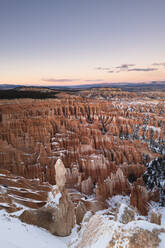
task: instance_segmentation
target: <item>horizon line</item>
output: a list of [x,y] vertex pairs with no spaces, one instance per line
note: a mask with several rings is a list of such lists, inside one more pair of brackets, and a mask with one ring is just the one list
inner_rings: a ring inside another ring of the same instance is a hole
[[0,82],[0,85],[12,86],[16,85],[15,86],[25,87],[23,86],[32,87],[77,87],[90,86],[94,85],[93,86],[101,85],[99,86],[104,85],[117,85],[134,84],[154,84],[165,83],[165,80],[151,80],[153,81],[148,81],[132,82],[108,82],[92,83],[73,84],[67,85],[69,84],[60,85],[56,85],[54,84],[50,85],[34,83],[4,83]]

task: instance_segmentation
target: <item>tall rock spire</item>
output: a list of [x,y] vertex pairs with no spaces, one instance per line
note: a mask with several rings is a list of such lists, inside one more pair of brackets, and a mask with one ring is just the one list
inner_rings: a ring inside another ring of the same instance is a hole
[[64,187],[66,182],[66,169],[61,159],[59,159],[56,161],[55,168],[55,174],[56,172],[55,176],[56,184],[59,188],[61,191]]

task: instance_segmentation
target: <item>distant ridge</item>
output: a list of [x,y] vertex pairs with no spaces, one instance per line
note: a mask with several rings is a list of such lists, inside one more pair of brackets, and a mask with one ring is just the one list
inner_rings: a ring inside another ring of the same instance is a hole
[[99,88],[103,88],[101,87],[108,88],[113,87],[117,88],[138,87],[145,87],[143,88],[150,87],[158,87],[165,86],[165,81],[153,81],[149,82],[144,82],[134,83],[126,82],[112,83],[103,83],[89,84],[85,84],[79,85],[81,84],[73,85],[63,85],[65,86],[57,85],[58,86],[53,85],[51,86],[43,85],[37,86],[39,85],[29,85],[11,84],[0,84],[0,90],[14,89],[19,88],[21,89],[25,87],[26,89],[31,88],[50,89],[61,90],[65,90],[70,89],[68,90],[75,89],[80,89]]
[[0,84],[0,89],[6,89],[4,90],[9,89],[13,89],[17,87],[22,87],[25,85],[21,85],[9,84]]

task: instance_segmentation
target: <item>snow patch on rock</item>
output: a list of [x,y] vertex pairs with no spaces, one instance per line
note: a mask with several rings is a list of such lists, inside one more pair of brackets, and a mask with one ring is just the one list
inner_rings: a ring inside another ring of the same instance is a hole
[[53,185],[52,192],[51,190],[48,194],[48,203],[46,203],[50,206],[57,207],[59,204],[60,199],[62,196],[61,192],[60,192],[58,187],[56,184],[54,187]]

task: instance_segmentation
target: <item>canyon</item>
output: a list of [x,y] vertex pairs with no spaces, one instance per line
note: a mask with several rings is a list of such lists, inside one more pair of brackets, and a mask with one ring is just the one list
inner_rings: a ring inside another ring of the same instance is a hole
[[[100,201],[104,201],[108,198],[118,194],[130,195],[134,206],[136,201],[133,198],[144,193],[138,192],[139,188],[137,184],[142,188],[144,184],[142,177],[146,169],[146,164],[155,158],[165,154],[165,121],[164,102],[165,93],[155,92],[143,92],[140,94],[121,91],[120,89],[110,89],[103,88],[81,91],[75,94],[69,94],[61,92],[58,95],[58,99],[35,100],[29,99],[24,99],[9,101],[1,100],[0,111],[0,168],[10,171],[13,175],[22,176],[28,179],[37,179],[41,182],[47,182],[50,184],[55,184],[55,172],[54,165],[58,158],[61,158],[67,171],[66,180],[67,188],[73,188],[85,195],[95,195],[96,200]],[[153,196],[147,196],[148,200]]]
[[108,209],[110,199],[118,195],[129,197],[130,207],[135,209],[143,216],[148,216],[151,201],[161,205],[165,205],[164,169],[165,141],[165,92],[155,91],[130,92],[115,88],[92,88],[72,91],[56,91],[55,98],[39,99],[18,99],[10,100],[6,99],[0,100],[0,192],[0,208],[12,213],[24,208],[39,209],[46,206],[48,197],[53,185],[60,184],[60,178],[57,174],[54,166],[59,159],[63,162],[65,170],[65,187],[77,213],[77,222],[81,223],[84,215],[88,210],[94,213],[100,210]]

